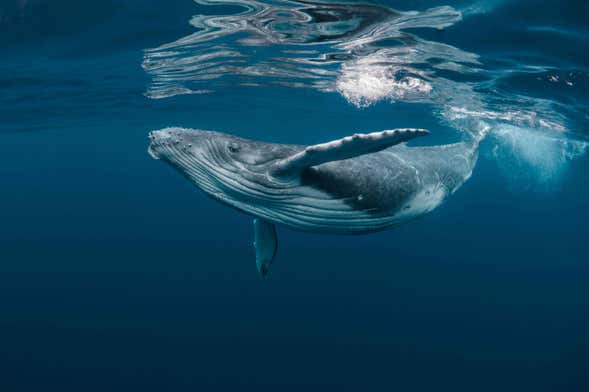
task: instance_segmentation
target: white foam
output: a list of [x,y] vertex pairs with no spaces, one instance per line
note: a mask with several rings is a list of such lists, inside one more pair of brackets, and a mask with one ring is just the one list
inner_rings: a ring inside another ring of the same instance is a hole
[[493,149],[493,154],[502,170],[506,172],[510,178],[520,185],[527,186],[536,183],[547,185],[555,184],[561,177],[569,162],[585,153],[589,146],[586,142],[567,139],[557,134],[551,134],[535,129],[502,124],[493,129],[493,135],[497,143]]
[[384,65],[380,63],[383,59],[377,56],[362,58],[352,62],[342,64],[341,71],[336,81],[336,90],[351,103],[358,107],[367,107],[381,100],[396,101],[428,95],[432,90],[431,84],[424,80],[414,76],[402,75],[409,71],[415,74],[414,70],[392,65]]
[[450,124],[457,128],[476,136],[492,135],[493,141],[492,153],[500,168],[516,187],[528,187],[537,185],[552,186],[558,184],[570,161],[583,155],[589,148],[589,143],[582,141],[570,139],[566,127],[555,120],[542,118],[537,112],[529,110],[525,111],[511,110],[499,111],[485,110],[484,105],[478,108],[454,107],[447,107],[443,114]]
[[457,120],[469,118],[473,118],[485,120],[496,120],[532,127],[544,128],[560,132],[566,132],[566,127],[563,125],[554,121],[540,118],[537,113],[533,111],[509,110],[501,112],[489,110],[475,110],[462,107],[449,107],[448,110],[444,114],[447,119],[451,120]]
[[498,7],[502,6],[505,0],[483,0],[474,3],[462,9],[462,15],[465,16],[484,14],[491,12]]

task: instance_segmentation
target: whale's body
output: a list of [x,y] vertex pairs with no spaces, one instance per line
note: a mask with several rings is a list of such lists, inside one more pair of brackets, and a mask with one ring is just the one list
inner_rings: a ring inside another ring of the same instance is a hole
[[258,219],[256,227],[257,250],[269,244],[270,251],[266,251],[265,271],[273,258],[276,247],[275,229],[263,226],[277,224],[308,232],[344,234],[360,234],[383,230],[422,216],[438,206],[470,177],[477,158],[478,141],[464,142],[434,147],[409,147],[403,142],[428,133],[418,129],[404,129],[354,136],[314,146],[288,145],[248,140],[223,133],[173,128],[151,132],[150,154],[170,164],[211,197]]

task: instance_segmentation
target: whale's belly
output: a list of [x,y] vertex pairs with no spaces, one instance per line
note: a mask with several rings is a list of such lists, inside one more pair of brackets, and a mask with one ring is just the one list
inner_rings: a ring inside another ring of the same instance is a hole
[[[328,197],[299,196],[269,208],[257,209],[255,215],[262,216],[266,219],[289,227],[296,230],[311,232],[343,234],[360,234],[384,230],[420,217],[434,209],[446,198],[447,194],[442,187],[432,187],[421,190],[410,197],[397,208],[388,210],[360,209],[348,200],[344,199],[334,199],[325,194]],[[305,194],[304,189],[300,194]]]

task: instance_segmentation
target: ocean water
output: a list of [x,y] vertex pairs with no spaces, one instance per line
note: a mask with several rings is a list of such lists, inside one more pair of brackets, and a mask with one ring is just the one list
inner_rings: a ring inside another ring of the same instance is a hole
[[[589,109],[589,3],[582,1],[491,0],[442,2],[430,0],[357,2],[337,1],[176,0],[172,1],[106,0],[93,2],[66,0],[0,0],[0,391],[9,391],[503,391],[589,392]],[[446,144],[486,133],[472,178],[444,204],[424,218],[389,231],[363,236],[312,235],[279,228],[279,250],[270,279],[260,280],[254,264],[252,218],[218,204],[147,153],[149,131],[169,126],[209,129],[277,143],[315,144],[355,133],[403,127],[424,127],[432,132],[422,144]]]

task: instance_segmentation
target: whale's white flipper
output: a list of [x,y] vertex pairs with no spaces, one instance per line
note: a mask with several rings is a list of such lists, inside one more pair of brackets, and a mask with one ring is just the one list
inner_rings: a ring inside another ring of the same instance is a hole
[[275,227],[273,224],[261,219],[254,219],[254,244],[256,255],[256,266],[262,278],[266,278],[270,272],[270,268],[277,250],[277,236]]
[[421,136],[427,135],[429,133],[426,129],[406,128],[401,129],[388,130],[366,134],[356,134],[329,142],[310,146],[306,148],[302,151],[282,160],[277,162],[272,172],[273,175],[280,176],[284,176],[295,175],[307,167],[314,166],[327,162],[347,159],[366,154],[376,152]]

